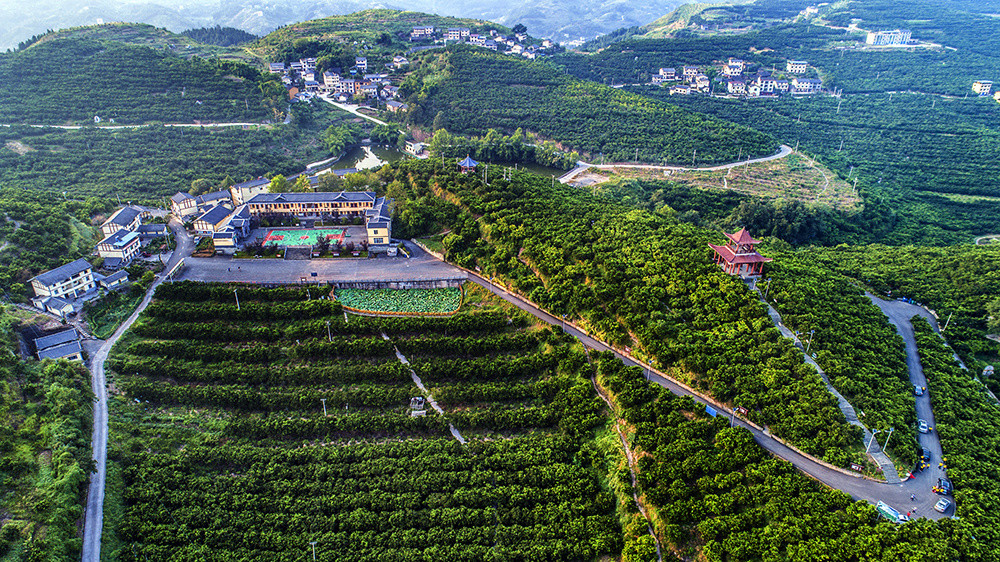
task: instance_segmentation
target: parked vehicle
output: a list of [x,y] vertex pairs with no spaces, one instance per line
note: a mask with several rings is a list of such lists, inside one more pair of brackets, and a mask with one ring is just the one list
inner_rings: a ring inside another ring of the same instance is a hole
[[920,386],[914,385],[914,394],[917,396],[921,396],[925,393],[925,389],[924,388]]
[[938,478],[938,484],[932,489],[935,493],[943,495],[951,495],[953,490],[953,486],[949,479],[945,478]]
[[921,457],[924,461],[930,461],[932,457],[932,455],[928,448],[922,448]]
[[951,506],[951,501],[947,499],[942,498],[935,504],[934,509],[941,513],[945,513]]
[[921,433],[928,433],[929,431],[929,427],[926,421],[922,419],[918,419],[918,431]]

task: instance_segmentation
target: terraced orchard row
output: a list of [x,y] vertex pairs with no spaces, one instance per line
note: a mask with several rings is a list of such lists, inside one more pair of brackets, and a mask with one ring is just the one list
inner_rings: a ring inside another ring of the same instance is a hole
[[[106,547],[120,560],[196,559],[241,560],[304,560],[314,542],[319,560],[588,560],[620,552],[621,532],[612,498],[588,459],[594,429],[603,422],[584,353],[557,331],[541,329],[480,299],[450,318],[346,318],[335,300],[308,301],[304,290],[239,288],[241,308],[237,311],[230,286],[182,283],[161,286],[143,317],[115,349],[110,362],[118,395],[113,401]],[[441,413],[426,403],[422,412],[410,398],[434,396]],[[464,445],[452,436],[450,424],[468,441]],[[411,367],[429,392],[417,388]]]

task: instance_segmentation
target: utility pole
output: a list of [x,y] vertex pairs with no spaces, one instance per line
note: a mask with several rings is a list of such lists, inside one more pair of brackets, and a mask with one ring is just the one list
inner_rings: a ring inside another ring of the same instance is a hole
[[639,163],[638,162],[638,147],[636,148],[635,157],[635,162]]
[[944,327],[943,326],[942,331],[945,331],[947,328],[949,324],[953,314],[953,310],[949,315],[949,316]]
[[888,443],[894,430],[894,428],[890,427],[886,442],[883,446],[883,452],[887,447]]
[[842,140],[840,144],[840,147],[838,148],[838,152],[842,151],[842,149],[844,144],[844,140],[842,137]]
[[767,278],[766,283],[767,281],[764,298],[766,302],[767,299],[767,296],[769,292],[769,287],[771,280],[771,278]]
[[696,166],[696,154],[697,150],[695,149],[693,150],[692,165],[693,167]]
[[317,543],[317,541],[311,541],[310,543],[312,547],[312,558],[315,562],[316,558],[316,554],[315,547]]
[[807,345],[806,352],[807,356],[808,355],[811,344],[815,330],[811,328],[810,335],[810,339]]
[[238,298],[238,290],[236,289],[234,289],[234,293],[236,301],[237,309],[239,312],[240,308],[240,304]]
[[309,288],[307,286],[307,300],[311,300],[311,293]]
[[326,403],[325,403],[327,399],[325,398],[321,398],[322,406],[323,404],[324,417],[326,417],[328,416],[327,411]]
[[842,100],[841,98],[839,101],[838,99],[838,104],[836,113],[839,114],[841,106]]
[[328,319],[326,322],[326,325],[328,333],[328,341],[331,342],[332,342],[332,337],[330,329],[330,322]]

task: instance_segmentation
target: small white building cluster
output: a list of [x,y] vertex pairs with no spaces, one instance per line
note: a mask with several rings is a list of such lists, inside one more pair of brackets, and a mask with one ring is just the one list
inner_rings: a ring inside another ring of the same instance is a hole
[[866,44],[876,46],[905,46],[911,43],[911,31],[906,29],[896,29],[894,30],[889,30],[871,31],[867,33],[866,40]]
[[416,42],[420,41],[449,43],[462,42],[514,56],[519,56],[532,60],[547,54],[555,44],[550,40],[543,40],[540,45],[528,43],[528,34],[520,33],[508,35],[500,33],[495,30],[490,30],[488,34],[474,33],[468,28],[445,28],[437,29],[432,26],[418,26],[413,28],[409,40]]
[[144,224],[144,220],[148,219],[151,215],[146,211],[136,206],[126,206],[119,209],[101,225],[101,231],[103,238],[95,249],[95,253],[104,258],[103,269],[114,270],[128,266],[131,262],[140,252],[142,246],[157,238],[166,238],[169,232],[165,224]]
[[[308,101],[318,94],[329,94],[341,97],[343,102],[357,97],[366,98],[393,99],[399,91],[387,72],[373,72],[366,56],[357,56],[353,67],[345,70],[341,68],[330,68],[321,73],[317,70],[315,58],[306,58],[288,65],[282,62],[269,63],[269,72],[280,75],[291,100]],[[385,65],[388,72],[405,67],[409,62],[405,57],[398,55]]]
[[992,93],[993,82],[988,80],[977,80],[972,84],[972,89],[977,95],[982,96],[988,96]]
[[[787,60],[784,72],[759,70],[751,75],[748,71],[749,64],[741,59],[729,58],[727,62],[719,67],[720,81],[725,87],[728,94],[743,97],[774,97],[782,95],[808,95],[818,93],[822,90],[822,82],[818,79],[791,75],[805,74],[808,70],[808,62],[799,60]],[[683,66],[680,74],[673,68],[661,68],[652,78],[651,83],[665,86],[670,83],[670,95],[688,95],[694,93],[712,93],[711,79],[698,66]]]

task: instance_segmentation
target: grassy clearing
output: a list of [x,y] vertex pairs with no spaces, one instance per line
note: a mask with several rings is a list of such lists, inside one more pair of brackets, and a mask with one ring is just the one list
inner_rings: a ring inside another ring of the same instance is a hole
[[439,234],[424,238],[417,238],[416,240],[421,243],[429,249],[435,252],[442,253],[444,252],[443,240],[446,235],[446,233]]
[[822,205],[841,210],[850,211],[858,210],[861,200],[853,190],[853,184],[841,179],[833,172],[800,152],[784,158],[716,171],[684,171],[617,168],[612,172],[589,172],[589,179],[635,178],[670,181],[685,186],[713,190],[732,190],[763,198],[793,200]]
[[88,306],[86,310],[86,318],[94,336],[99,339],[106,339],[111,336],[121,323],[137,308],[143,297],[143,293],[134,294],[130,291],[124,292],[114,292],[109,294],[98,303],[92,306]]

